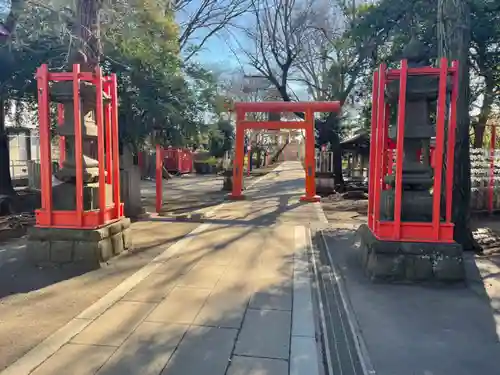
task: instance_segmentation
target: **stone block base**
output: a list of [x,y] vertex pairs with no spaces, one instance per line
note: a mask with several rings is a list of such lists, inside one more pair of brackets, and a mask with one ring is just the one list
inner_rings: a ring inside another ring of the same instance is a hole
[[316,192],[319,194],[326,195],[333,194],[335,191],[334,175],[333,173],[321,172],[316,172],[315,178]]
[[75,229],[53,228],[42,228],[34,227],[29,229],[28,234],[27,252],[28,258],[31,262],[37,265],[61,265],[69,263],[84,263],[92,267],[98,268],[102,262],[106,262],[112,257],[132,248],[132,235],[130,227],[131,223],[129,218],[123,218],[117,221],[97,229]]
[[[66,182],[55,186],[54,185],[52,195],[58,198],[53,200],[53,210],[69,211],[76,210],[76,188],[74,183]],[[92,183],[83,185],[83,210],[90,210],[99,209],[99,183]],[[113,192],[111,184],[105,184],[105,193],[107,206],[113,204]]]
[[401,282],[459,282],[465,280],[465,271],[461,244],[453,243],[444,244],[440,243],[408,242],[383,241],[376,238],[367,226],[363,224],[358,230],[358,235],[361,241],[361,261],[364,272],[372,281]]

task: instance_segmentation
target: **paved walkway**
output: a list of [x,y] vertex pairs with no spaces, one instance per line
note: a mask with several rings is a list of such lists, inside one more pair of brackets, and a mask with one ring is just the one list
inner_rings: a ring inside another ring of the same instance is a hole
[[246,192],[249,200],[225,203],[212,212],[207,221],[184,238],[167,249],[150,263],[122,283],[4,371],[0,375],[48,374],[99,375],[201,375],[315,375],[321,373],[306,250],[310,242],[308,224],[319,219],[317,205],[300,203],[299,198],[304,189],[303,170],[299,162],[285,162],[274,172],[264,177]]

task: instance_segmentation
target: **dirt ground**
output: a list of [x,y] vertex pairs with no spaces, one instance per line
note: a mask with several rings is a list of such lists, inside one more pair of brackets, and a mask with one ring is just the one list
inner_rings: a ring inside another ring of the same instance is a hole
[[[226,197],[228,192],[222,191],[223,177],[212,175],[192,175],[177,176],[170,180],[163,180],[163,206],[165,211],[172,214],[180,214],[207,209],[221,203]],[[16,213],[5,216],[0,216],[0,246],[10,240],[23,237],[30,226],[34,225],[35,221],[34,211],[40,206],[40,195],[37,191],[23,190],[18,192],[14,207]],[[141,184],[142,203],[147,212],[155,212],[155,181],[145,179]],[[255,178],[265,175],[275,168],[279,163],[270,166],[254,170],[244,179],[248,183]]]
[[362,225],[360,224],[366,223],[367,219],[368,199],[349,199],[343,198],[341,193],[322,198],[321,203],[324,212],[330,224],[331,223],[348,223]]

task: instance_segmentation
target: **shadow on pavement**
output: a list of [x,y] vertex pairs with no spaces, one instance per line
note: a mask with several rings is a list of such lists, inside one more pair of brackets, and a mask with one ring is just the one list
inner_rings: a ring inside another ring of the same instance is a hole
[[[253,373],[258,370],[267,375],[288,375],[290,342],[292,295],[293,249],[275,250],[269,246],[260,246],[252,251],[233,246],[236,241],[244,236],[236,234],[217,241],[192,248],[169,259],[156,271],[134,288],[119,302],[112,307],[34,371],[33,375],[61,374],[66,372],[105,375],[188,375],[192,374],[231,375]],[[197,267],[208,267],[225,269],[219,274],[207,275],[205,280],[208,284],[202,286],[189,276],[198,271]],[[268,240],[278,242],[272,231],[261,228],[257,237],[262,240],[261,245]],[[232,265],[218,266],[218,256],[234,254]],[[216,231],[199,233],[204,237],[212,238]],[[262,262],[270,256],[274,262]],[[264,277],[259,276],[264,267]],[[212,247],[217,242],[220,246]]]
[[[197,226],[196,223],[179,223],[166,226],[164,222],[140,221],[134,224],[142,234],[142,240],[134,252],[117,257],[108,266],[92,272],[76,268],[45,270],[42,278],[34,272],[30,278],[27,268],[25,284],[16,285],[18,278],[9,279],[8,273],[1,275],[4,279],[0,279],[3,295],[12,295],[0,301],[0,316],[9,323],[0,325],[0,369],[8,365],[110,290]],[[239,240],[239,249],[246,239],[255,236],[256,231],[261,231],[279,224],[279,217],[302,205],[290,201],[291,197],[298,195],[287,192],[297,190],[297,182],[302,178],[288,181],[273,181],[274,187],[251,188],[249,192],[253,199],[269,201],[259,205],[250,201],[248,209],[240,220],[250,222],[251,225],[226,238],[222,230],[235,225],[234,220],[223,221],[224,209],[219,210],[213,224],[204,232],[208,239],[199,245],[183,250],[184,259],[170,259],[175,266],[165,278],[151,281],[147,289],[153,293],[161,290],[161,286],[170,284],[206,258],[215,257]],[[93,363],[104,363],[99,359],[107,360],[114,351],[104,346],[90,347],[71,344],[62,349],[69,351],[56,369],[35,374],[58,374],[74,360],[75,369],[81,361],[83,366]],[[260,262],[258,254],[252,254],[251,249],[242,249],[241,257],[249,253],[246,268],[241,268],[232,276],[233,280],[216,293],[245,294],[234,290],[241,284],[246,285],[252,269]],[[243,301],[238,300],[228,306],[227,311],[203,321],[203,326],[217,327],[236,310],[248,306],[250,295]],[[272,277],[258,287],[262,296],[280,294],[280,289],[291,286]],[[148,349],[159,351],[165,350],[167,343],[153,332],[160,330],[159,326],[145,333],[153,342],[142,349],[146,358]],[[187,350],[197,342],[206,342],[214,329],[188,331],[186,343]],[[110,325],[120,316],[122,311],[105,313]],[[141,352],[130,348],[130,361],[140,362]],[[125,331],[134,325],[129,321],[120,320],[118,331]],[[139,337],[129,345],[133,348],[145,340]],[[282,246],[279,238],[272,237],[276,247]],[[180,354],[173,357],[170,361],[193,362],[179,359]],[[260,234],[257,243],[267,240],[268,236]],[[189,226],[177,233],[174,228],[180,225]],[[134,374],[148,374],[147,366]],[[281,261],[289,271],[289,259]],[[281,375],[281,365],[272,375]],[[180,337],[173,338],[172,344],[182,339],[183,332]],[[227,298],[219,297],[215,307]],[[260,342],[259,338],[249,331],[250,336]],[[141,306],[136,315],[145,313]],[[204,371],[208,368],[194,373],[217,373]],[[127,301],[138,304],[151,302]],[[200,234],[191,235],[195,241]],[[129,318],[141,322],[140,317]],[[165,354],[160,361],[166,363]],[[268,330],[273,333],[273,323]],[[270,296],[272,300],[281,298]],[[75,358],[71,353],[79,353]],[[209,247],[211,255],[206,254]],[[224,342],[229,338],[224,336]]]
[[[400,285],[371,283],[362,273],[354,231],[336,229],[323,232],[334,264],[341,273],[344,280],[352,308],[377,374],[390,375],[450,375],[493,374],[498,373],[498,360],[500,349],[497,329],[500,322],[499,299],[490,300],[481,281],[482,293],[477,293],[478,282],[473,288],[463,285],[433,287],[421,285]],[[473,262],[468,264],[469,286],[478,276],[479,272]]]

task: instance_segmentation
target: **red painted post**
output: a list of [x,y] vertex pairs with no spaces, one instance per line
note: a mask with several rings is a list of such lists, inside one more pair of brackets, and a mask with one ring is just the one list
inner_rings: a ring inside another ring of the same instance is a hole
[[401,62],[400,77],[398,111],[397,126],[396,160],[395,189],[394,218],[394,239],[399,241],[401,233],[401,216],[402,202],[403,186],[402,179],[403,165],[404,141],[406,106],[406,96],[408,69],[407,60],[402,60]]
[[492,125],[491,128],[490,151],[490,176],[488,189],[489,197],[488,196],[489,202],[489,213],[492,214],[494,210],[494,181],[495,155],[496,133],[496,125]]
[[73,92],[74,114],[75,144],[76,177],[76,210],[77,222],[79,227],[83,227],[83,161],[82,138],[81,110],[80,107],[80,64],[73,64]]
[[436,131],[436,141],[434,157],[434,176],[433,199],[433,208],[432,225],[435,240],[439,240],[440,224],[440,217],[442,178],[443,157],[444,147],[444,137],[446,109],[446,88],[447,84],[448,62],[446,58],[442,58],[440,63],[439,86],[437,108]]
[[182,163],[184,159],[184,150],[182,149],[178,149],[177,156],[177,168],[179,173],[183,173]]
[[248,146],[247,149],[247,177],[250,177],[251,167],[251,162],[252,164],[251,157],[251,146]]
[[[62,168],[66,153],[65,146],[65,137],[60,135],[59,140],[59,166]],[[57,124],[61,127],[64,123],[64,105],[60,103],[57,106]]]
[[49,83],[48,85],[49,75],[48,66],[44,64],[37,71],[38,102],[39,128],[40,136],[41,190],[41,205],[42,211],[46,212],[48,219],[47,224],[50,226],[52,222],[52,176],[51,153],[51,138],[50,131],[49,108]]
[[111,185],[113,180],[112,165],[112,141],[113,143],[112,134],[112,111],[111,104],[109,100],[112,94],[111,91],[111,82],[108,78],[104,85],[104,90],[108,98],[108,100],[104,107],[105,119],[106,148],[105,146],[106,166],[107,176],[106,183]]
[[[384,147],[383,168],[383,172],[382,176],[392,175],[393,171],[394,159],[393,161],[394,155],[394,150],[389,148],[390,139],[386,136],[389,128],[390,120],[390,105],[386,102],[384,113],[384,137],[383,135],[384,143]],[[382,181],[383,190],[389,189],[389,184],[384,184]],[[387,149],[388,155],[385,155]]]
[[231,197],[233,199],[237,199],[241,198],[242,186],[243,171],[244,153],[244,132],[245,130],[241,124],[245,117],[245,113],[239,109],[236,113],[236,126],[235,149],[235,155],[233,165],[233,187]]
[[101,67],[96,67],[95,72],[96,100],[96,121],[98,136],[98,144],[99,182],[99,224],[104,224],[106,208],[106,192],[105,183],[106,185],[105,160],[104,122],[103,109],[103,79]]
[[315,148],[314,125],[314,113],[311,109],[307,109],[305,113],[306,129],[306,163],[305,161],[306,169],[306,190],[305,197],[300,199],[311,202],[316,202],[320,200],[318,195],[316,197],[315,175]]
[[[386,64],[381,64],[379,68],[378,98],[377,109],[378,107],[377,118],[377,131],[376,148],[375,169],[374,178],[372,182],[374,185],[374,204],[377,205],[380,200],[382,184],[382,158],[384,157],[385,133],[383,128],[385,121],[385,102],[384,98],[385,92],[384,92],[386,80]],[[374,210],[374,227],[376,231],[380,217],[380,207],[376,206]]]
[[120,180],[119,157],[119,145],[118,138],[119,140],[118,121],[118,100],[117,79],[116,74],[111,74],[111,94],[112,92],[111,100],[112,138],[112,146],[113,182],[113,195],[115,202],[115,218],[119,218],[123,215],[120,196]]
[[446,223],[452,223],[452,212],[453,190],[454,157],[456,133],[456,106],[458,95],[459,82],[458,71],[458,61],[453,61],[452,66],[453,71],[451,100],[450,111],[450,115],[448,129],[447,158],[446,183]]
[[369,228],[373,230],[373,221],[374,205],[373,196],[374,192],[373,177],[376,166],[374,165],[375,159],[374,155],[375,155],[376,150],[375,146],[377,137],[377,129],[376,125],[377,117],[378,89],[378,85],[379,81],[378,76],[378,71],[375,71],[373,75],[372,100],[371,126],[370,139],[369,173],[368,188],[368,194],[369,198],[368,201],[368,224]]
[[162,176],[163,166],[163,149],[158,143],[156,146],[156,213],[160,213],[162,208],[163,202]]

